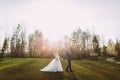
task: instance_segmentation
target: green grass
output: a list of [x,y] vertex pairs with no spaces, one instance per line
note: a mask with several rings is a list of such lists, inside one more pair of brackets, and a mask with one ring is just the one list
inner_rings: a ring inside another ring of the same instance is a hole
[[[46,66],[52,59],[48,59],[32,58],[7,58],[9,59],[4,59],[4,61],[0,62],[0,80],[120,80],[120,65],[111,62],[103,61],[89,61],[85,60],[77,61],[72,61],[72,67],[74,71],[74,73],[67,73],[66,71],[59,73],[44,72],[40,72],[39,70]],[[66,64],[66,60],[61,60],[63,67],[63,69],[65,69],[67,62]]]

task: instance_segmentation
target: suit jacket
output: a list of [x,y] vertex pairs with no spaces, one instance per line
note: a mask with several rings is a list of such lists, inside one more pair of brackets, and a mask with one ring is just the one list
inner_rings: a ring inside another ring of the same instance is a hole
[[66,58],[69,62],[70,60],[71,62],[72,58],[71,52],[66,52]]

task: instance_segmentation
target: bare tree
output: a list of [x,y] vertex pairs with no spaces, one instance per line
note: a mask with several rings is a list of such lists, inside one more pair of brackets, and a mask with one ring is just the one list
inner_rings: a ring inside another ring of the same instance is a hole
[[16,29],[15,32],[14,31],[11,39],[11,57],[24,57],[25,49],[26,40],[25,39],[25,33],[21,25],[19,24],[18,24]]
[[35,31],[35,33],[31,34],[29,37],[29,56],[32,57],[38,57],[42,56],[42,52],[43,42],[43,36],[41,32],[39,31]]

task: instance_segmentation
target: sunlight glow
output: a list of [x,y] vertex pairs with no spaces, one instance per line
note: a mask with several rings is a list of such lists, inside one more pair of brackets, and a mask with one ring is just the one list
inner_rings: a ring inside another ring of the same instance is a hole
[[[6,24],[7,22],[7,28],[1,30],[6,31],[10,31],[5,29],[10,29],[10,30],[19,23],[23,24],[26,28],[26,31],[27,35],[34,32],[36,30],[41,30],[45,38],[47,38],[52,41],[58,41],[59,39],[63,39],[64,36],[67,35],[71,34],[76,28],[76,27],[80,27],[80,28],[85,30],[86,28],[90,30],[92,32],[105,36],[106,39],[110,38],[114,39],[117,37],[115,36],[120,36],[119,33],[119,29],[120,29],[119,25],[119,21],[118,17],[120,12],[119,11],[119,4],[118,6],[117,2],[110,2],[109,4],[107,3],[103,3],[105,2],[100,0],[96,1],[92,0],[91,1],[87,0],[84,1],[80,0],[81,1],[77,0],[73,1],[74,0],[27,0],[29,1],[20,0],[23,2],[15,1],[7,3],[5,2],[7,1],[3,1],[0,3],[0,12],[1,10],[0,17],[1,21],[0,23]],[[0,27],[3,26],[5,26],[6,25],[1,25]],[[1,38],[4,35],[0,35]],[[5,3],[3,4],[1,4],[1,3]],[[97,6],[94,5],[96,4]],[[3,19],[3,23],[2,21]]]

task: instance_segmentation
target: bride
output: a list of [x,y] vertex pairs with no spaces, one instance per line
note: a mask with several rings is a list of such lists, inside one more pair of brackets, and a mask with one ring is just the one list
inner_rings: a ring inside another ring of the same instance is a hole
[[55,53],[54,55],[55,57],[47,66],[42,69],[40,69],[40,71],[51,72],[62,72],[63,70],[59,57],[58,53]]

